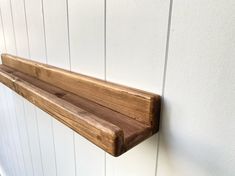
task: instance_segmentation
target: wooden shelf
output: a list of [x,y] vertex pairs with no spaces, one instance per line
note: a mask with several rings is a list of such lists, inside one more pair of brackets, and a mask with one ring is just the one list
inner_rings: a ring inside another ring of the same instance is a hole
[[7,86],[55,118],[104,150],[114,156],[120,155],[157,132],[160,112],[160,96],[154,94],[104,81],[65,70],[44,64],[24,59],[3,53],[2,58],[2,65],[0,65],[0,81]]

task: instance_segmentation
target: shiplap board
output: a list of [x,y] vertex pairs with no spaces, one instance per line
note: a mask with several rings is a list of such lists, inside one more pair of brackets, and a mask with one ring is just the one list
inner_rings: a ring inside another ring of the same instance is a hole
[[[108,81],[116,82],[160,94],[162,93],[162,86],[165,57],[169,8],[170,1],[158,0],[159,1],[151,0],[147,1],[141,0],[133,1],[118,0],[120,1],[110,0],[107,4],[106,43],[107,47],[106,70],[107,71],[106,76]],[[140,176],[144,175],[153,176],[155,175],[155,170],[157,154],[157,144],[158,136],[154,135],[153,137],[137,146],[119,158],[114,158],[108,154],[106,158],[106,166],[107,176],[122,176],[126,174],[132,176]]]
[[9,98],[8,98],[10,91],[11,90],[6,87],[7,86],[3,86],[3,92],[4,96],[3,97],[5,101],[4,106],[5,111],[4,112],[5,118],[5,122],[7,137],[7,141],[8,145],[7,146],[9,150],[8,157],[9,155],[10,164],[9,162],[10,168],[10,175],[16,176],[19,171],[18,159],[15,150],[16,152],[15,137],[13,131],[11,130],[12,128],[11,118],[12,118],[11,114],[8,112],[10,112],[9,103]]
[[86,176],[97,176],[95,175],[104,176],[105,174],[105,152],[101,149],[96,146],[83,137],[78,134],[75,134],[75,139],[76,163],[77,175]]
[[[46,45],[46,37],[44,25],[45,25],[43,1],[38,0],[30,1],[25,1],[27,21],[29,41],[30,41],[30,51],[31,59],[35,60],[40,62],[47,63],[47,51],[48,51],[50,54],[51,50],[47,50]],[[43,168],[44,176],[52,176],[57,174],[57,168],[60,167],[60,170],[66,167],[67,163],[63,166],[57,166],[56,158],[63,160],[63,158],[56,157],[54,138],[53,122],[53,118],[43,112],[36,107],[36,111],[38,123],[38,129],[39,135],[42,164]],[[50,39],[50,35],[46,36]]]
[[57,172],[56,167],[55,148],[54,141],[54,136],[52,126],[52,117],[40,109],[38,108],[36,108],[36,112],[38,121],[39,132],[39,136],[42,155],[42,163],[44,171],[44,176],[56,176]]
[[[6,52],[5,41],[4,31],[3,26],[2,16],[1,7],[1,2],[0,4],[0,53],[2,53]],[[1,60],[0,62],[1,64]]]
[[14,37],[15,33],[14,33],[12,17],[11,10],[11,4],[9,0],[2,0],[1,2],[0,0],[1,15],[2,19],[5,42],[6,49],[5,47],[6,52],[14,54],[16,54],[15,39]]
[[65,176],[63,175],[75,176],[76,174],[75,157],[74,146],[74,142],[73,131],[58,121],[57,120],[53,120],[53,130],[54,134],[55,150],[56,155],[57,171],[57,176]]
[[33,169],[34,173],[33,175],[36,176],[42,176],[43,174],[43,170],[41,152],[38,129],[38,123],[36,115],[35,106],[26,100],[24,98],[25,113],[26,127],[28,135],[29,144],[31,153]]
[[[19,96],[15,95],[13,97],[13,102],[12,102],[15,106],[15,122],[17,122],[18,134],[20,141],[19,147],[21,146],[27,148],[21,148],[22,156],[19,157],[20,162],[18,163],[24,164],[22,169],[23,173],[17,173],[20,175],[30,175],[35,173],[33,172],[37,172],[37,168],[42,166],[38,165],[38,161],[35,161],[39,158],[38,157],[34,157],[32,153],[30,152],[34,151],[34,146],[32,143],[32,139],[36,138],[34,133],[36,130],[36,135],[38,135],[37,126],[32,126],[32,128],[36,128],[36,129],[33,130],[33,133],[27,130],[29,125],[31,125],[26,122],[27,117],[23,117],[26,115],[24,109],[23,112],[17,107],[25,108],[29,105],[25,104],[23,105],[24,102]],[[17,55],[21,56],[22,57],[28,58],[30,57],[29,50],[28,35],[26,17],[24,0],[11,0],[11,10],[13,23],[12,24],[14,28],[15,34],[14,32],[15,43],[15,47],[17,51]],[[35,113],[30,115],[33,117],[31,118],[35,119]],[[36,152],[41,150],[36,148]],[[26,127],[22,129],[21,130],[22,126]],[[37,146],[38,144],[39,143],[34,144]]]
[[166,43],[168,19],[169,7],[169,0],[134,0],[129,1],[121,0],[118,1],[114,0],[107,1],[107,28],[106,32],[107,40],[107,69],[107,79],[116,82],[161,94],[163,75]]
[[234,109],[235,105],[235,59],[235,3],[233,0],[223,1],[191,1],[184,0],[173,2],[173,8],[168,60],[164,98],[165,100],[160,139],[160,146],[157,172],[157,176],[180,176],[184,175],[197,176],[219,176],[223,175],[230,176],[234,175],[235,171],[235,127],[235,113]]
[[46,52],[45,39],[44,26],[42,2],[41,0],[24,0],[25,2],[25,9],[27,24],[29,43],[30,52],[30,56],[31,58],[41,62],[46,63]]
[[105,64],[104,55],[104,21],[105,16],[104,15],[105,10],[104,7],[104,0],[68,0],[69,20],[70,41],[71,55],[71,69],[78,72],[85,74],[103,79],[104,75]]
[[13,171],[12,166],[10,160],[10,153],[9,149],[8,137],[7,128],[5,120],[6,116],[5,114],[6,110],[4,99],[5,98],[3,94],[4,90],[3,87],[4,87],[2,83],[0,86],[0,90],[2,93],[0,94],[1,102],[1,112],[2,112],[0,116],[1,118],[1,130],[2,130],[1,134],[3,144],[2,142],[1,147],[1,152],[4,158],[1,158],[2,163],[3,162],[1,166],[4,167],[5,170],[7,175],[13,175],[12,173]]
[[54,136],[53,127],[53,117],[50,116],[36,107],[36,117],[38,121],[38,128],[40,144],[41,152],[42,164],[43,168],[44,176],[51,176],[56,175],[57,171],[56,161],[55,150]]
[[[8,148],[8,156],[10,163],[8,163],[9,167],[9,174],[12,175],[17,175],[18,172],[20,172],[17,154],[16,151],[16,140],[15,129],[11,130],[14,125],[12,123],[12,118],[13,118],[12,114],[9,114],[10,105],[8,101],[10,97],[9,98],[7,97],[11,94],[10,90],[3,86],[3,90],[5,98],[4,98],[6,101],[4,105],[5,109],[5,116],[6,134],[7,132],[6,140],[8,144],[6,147]],[[4,36],[5,48],[4,48],[6,52],[12,52],[10,53],[15,54],[17,53],[15,45],[15,35],[11,11],[12,11],[11,6],[11,2],[9,1],[2,1],[0,2],[1,14],[1,19],[3,27],[2,29]]]
[[25,175],[25,164],[24,164],[22,148],[21,143],[21,139],[19,133],[19,129],[17,121],[17,116],[18,114],[16,112],[15,106],[17,106],[17,104],[15,104],[15,102],[13,94],[14,93],[11,89],[7,88],[8,96],[7,101],[9,113],[10,117],[9,117],[11,125],[11,132],[13,135],[14,143],[15,147],[15,151],[12,152],[14,152],[16,156],[18,169],[16,173],[18,175]]
[[67,9],[66,0],[43,0],[43,8],[45,24],[46,45],[47,49],[48,64],[63,68],[68,69],[70,68],[69,49],[68,38],[68,34]]
[[[70,37],[71,59],[71,70],[77,72],[84,74],[89,75],[103,79],[105,74],[104,71],[105,66],[104,61],[105,61],[104,54],[105,50],[104,49],[104,1],[94,0],[96,1],[86,0],[87,1],[81,0],[78,1],[74,0],[68,0],[69,18],[69,31]],[[83,176],[97,176],[95,175],[104,176],[105,174],[105,152],[85,139],[77,133],[73,135],[75,135],[76,166],[77,174]]]
[[[43,7],[45,26],[45,30],[47,53],[47,60],[48,64],[50,64],[66,69],[70,69],[70,65],[69,44],[68,42],[69,38],[68,32],[67,11],[66,0],[62,0],[58,1],[43,1]],[[54,140],[57,169],[57,175],[60,176],[68,175],[75,176],[76,174],[75,158],[74,139],[74,132],[63,124],[53,118],[53,126]],[[58,8],[53,8],[56,6]]]
[[25,171],[24,172],[26,176],[32,176],[33,174],[33,166],[32,162],[31,151],[29,142],[28,138],[28,134],[25,117],[24,100],[21,96],[15,93],[12,95],[14,96],[15,110],[15,111],[17,115],[17,121],[19,130],[19,134],[22,148],[23,158],[25,167]]
[[150,176],[155,174],[156,156],[156,142],[157,136],[155,135],[153,136],[142,143],[136,146],[132,149],[125,153],[119,157],[114,157],[108,154],[106,156],[106,175],[109,176],[141,176],[148,175]]
[[[8,156],[7,157],[8,153],[6,150],[7,149],[6,145],[6,133],[4,119],[4,113],[1,113],[0,116],[0,151],[0,174],[5,175],[6,175],[7,172],[9,172],[8,163],[9,163]],[[2,20],[1,13],[1,7],[0,9],[0,53],[5,51],[4,33],[3,30]],[[3,105],[3,94],[1,93],[0,96],[0,111],[3,112],[4,112]],[[0,84],[0,92],[1,92],[3,92],[2,88],[2,84]],[[1,64],[1,60],[0,62]]]
[[[0,162],[1,172],[5,171],[5,173],[8,173],[9,172],[8,161],[9,163],[8,155],[8,151],[5,149],[7,149],[6,134],[4,118],[3,98],[3,94],[0,94],[0,109],[2,113],[1,112],[0,119],[0,131],[2,135],[0,137],[1,141],[0,148]],[[2,86],[4,85],[0,84],[0,91],[3,92]]]
[[[32,4],[27,3],[27,10],[25,5],[25,1],[18,1],[12,0],[12,11],[15,33],[16,46],[18,55],[25,57],[30,59],[31,54],[37,58],[40,58],[39,61],[45,60],[45,56],[42,58],[43,54],[45,55],[45,48],[44,35],[43,30],[38,29],[36,30],[37,34],[34,33],[35,27],[31,22],[40,18],[40,14],[37,14],[38,11],[35,10],[34,13],[36,15],[29,16],[29,18],[26,18],[26,13],[28,9],[31,13],[30,8]],[[26,101],[22,102],[18,100],[20,98],[17,96],[15,96],[15,101],[18,101],[18,103],[24,103],[23,107],[26,109],[26,113],[21,115],[25,115],[26,125],[25,131],[26,129],[27,138],[22,138],[22,140],[27,140],[21,143],[28,143],[27,150],[28,151],[24,151],[26,162],[25,172],[29,175],[48,175],[47,172],[48,164],[42,162],[42,157],[44,158],[51,155],[46,151],[41,149],[41,145],[44,149],[46,145],[49,149],[51,146],[47,143],[43,143],[42,145],[40,139],[44,139],[42,135],[39,133],[38,118],[40,121],[41,117],[36,116],[36,111],[35,107]],[[40,20],[39,23],[36,23],[36,27],[40,27]],[[47,161],[53,161],[49,156]],[[51,162],[51,169],[53,169],[53,162]],[[29,48],[29,38],[31,42],[31,44]],[[43,127],[49,124],[43,124],[42,128]],[[35,40],[38,42],[35,45]],[[28,32],[28,25],[30,30]],[[44,171],[44,166],[45,168],[45,174]],[[27,24],[27,19],[29,20]],[[28,158],[30,154],[30,159]],[[34,6],[31,8],[35,8]],[[38,8],[40,9],[40,5]],[[34,48],[39,47],[41,48]],[[51,124],[50,122],[47,123]],[[27,113],[30,112],[30,114]]]
[[5,169],[1,166],[5,165],[0,161],[0,175],[2,176],[6,176],[7,175]]
[[29,49],[27,32],[27,28],[25,15],[24,0],[11,0],[12,12],[13,23],[15,31],[15,39],[16,43],[17,55],[28,58],[29,56]]

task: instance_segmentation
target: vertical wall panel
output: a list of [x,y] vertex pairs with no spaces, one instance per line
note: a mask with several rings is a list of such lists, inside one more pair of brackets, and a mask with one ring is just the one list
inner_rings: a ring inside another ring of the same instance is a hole
[[27,128],[28,135],[30,148],[31,150],[32,161],[34,173],[34,176],[41,176],[43,175],[43,171],[41,155],[41,151],[39,138],[38,129],[38,124],[35,112],[35,108],[33,104],[32,104],[26,100],[24,100],[25,110],[25,117]]
[[[104,0],[68,0],[69,18],[70,39],[71,55],[71,67],[72,71],[75,71],[80,73],[94,76],[99,78],[104,79],[104,13]],[[76,166],[78,175],[85,176],[104,176],[105,168],[105,152],[104,152],[79,135],[75,133],[76,151]]]
[[[107,35],[107,69],[107,80],[127,85],[161,94],[163,77],[167,31],[169,7],[169,0],[151,0],[147,1],[141,0],[133,0],[129,1],[121,0],[117,1],[113,0],[109,0],[107,3]],[[118,158],[107,155],[107,176],[121,176],[125,175],[134,176],[140,176],[144,175],[153,176],[155,175],[155,170],[157,154],[157,135],[154,136]]]
[[[45,22],[45,31],[48,61],[48,63],[66,69],[70,69],[69,42],[68,44],[67,7],[66,0],[58,0],[60,1],[53,0],[48,1],[43,1],[44,16]],[[53,119],[53,124],[54,138],[56,158],[57,170],[57,176],[71,175],[72,176],[76,174],[75,162],[74,141],[74,132],[67,127],[56,120]]]
[[24,0],[25,2],[25,7],[27,23],[29,40],[30,56],[33,59],[37,59],[37,61],[40,61],[45,63],[46,59],[45,37],[43,25],[43,17],[42,10],[43,12],[41,0]]
[[68,69],[70,68],[69,49],[68,40],[68,36],[67,15],[67,9],[66,0],[44,0],[43,3],[44,14],[45,24],[46,44],[47,50],[48,64]]
[[16,176],[19,171],[19,167],[18,160],[16,152],[16,145],[15,141],[16,141],[13,131],[12,117],[10,113],[9,99],[8,96],[10,95],[10,91],[7,87],[3,86],[3,92],[4,96],[3,98],[5,101],[4,106],[5,112],[4,110],[5,119],[5,123],[4,123],[6,127],[7,139],[7,146],[9,150],[8,154],[10,163],[8,163],[10,166],[10,175],[12,175]]
[[[17,141],[16,136],[16,130],[12,128],[14,127],[16,122],[12,121],[12,118],[14,118],[8,108],[12,108],[7,106],[9,105],[8,99],[9,100],[8,95],[9,97],[11,93],[10,90],[3,86],[3,90],[6,102],[4,105],[5,109],[5,117],[6,133],[7,133],[6,137],[8,152],[8,156],[10,163],[8,163],[9,167],[9,175],[17,175],[17,173],[20,173],[19,159],[17,155],[17,146],[18,148],[16,141]],[[12,19],[11,8],[11,3],[9,0],[5,0],[0,2],[1,8],[1,13],[3,28],[6,50],[7,52],[11,52],[12,54],[16,54],[15,40],[14,36],[15,36],[13,23]]]
[[76,155],[76,159],[77,175],[86,176],[97,176],[95,175],[104,176],[105,174],[105,153],[104,151],[85,139],[85,138],[79,135],[80,134],[75,134],[75,139]]
[[73,131],[58,121],[57,120],[53,120],[54,137],[55,145],[56,158],[57,168],[57,174],[58,176],[62,176],[66,175],[75,176],[75,161],[74,144]]
[[113,0],[109,0],[107,3],[107,73],[107,80],[113,81],[161,94],[164,65],[167,30],[169,7],[169,0],[132,0],[128,1],[122,0],[117,1]]
[[165,90],[165,103],[162,122],[160,146],[157,176],[180,176],[184,175],[197,176],[219,176],[223,175],[230,176],[234,175],[235,171],[235,123],[234,119],[235,115],[235,59],[235,4],[234,0],[227,0],[226,2],[221,0],[215,1],[204,0],[194,1],[181,0],[173,2],[172,24],[170,38]]
[[[7,164],[8,164],[9,161],[7,155],[8,157],[8,151],[5,149],[7,149],[6,144],[7,146],[6,139],[6,135],[4,114],[3,101],[3,94],[0,94],[0,109],[2,113],[1,112],[0,119],[0,130],[1,134],[0,139],[1,140],[0,147],[0,165],[1,169],[0,172],[3,172],[3,170],[7,173],[9,172],[9,168]],[[3,92],[3,88],[2,90],[3,85],[1,83],[0,87],[0,91]]]
[[[36,162],[36,161],[32,159],[31,152],[31,148],[32,144],[30,145],[29,136],[31,136],[31,133],[27,131],[28,127],[26,122],[26,118],[24,112],[24,108],[23,111],[17,107],[21,107],[22,108],[27,107],[27,104],[23,105],[24,102],[20,98],[19,96],[15,95],[14,94],[13,98],[15,106],[16,117],[15,119],[17,123],[19,136],[20,140],[20,146],[22,146],[22,155],[20,159],[23,160],[24,168],[22,175],[29,175],[33,174],[33,168],[36,168],[36,166],[33,167],[33,165],[32,161],[34,161],[34,166]],[[29,49],[28,40],[27,29],[25,11],[24,0],[10,0],[12,9],[11,10],[15,35],[14,34],[17,53],[17,55],[24,57],[29,58]],[[11,53],[9,54],[13,54],[15,53]],[[22,126],[24,127],[26,128],[22,128]],[[22,164],[22,160],[20,163]]]
[[54,143],[54,139],[52,125],[52,117],[38,108],[36,107],[35,106],[38,122],[39,132],[39,136],[42,155],[42,162],[43,166],[44,176],[56,176],[56,165]]
[[[0,116],[0,151],[0,174],[5,175],[9,172],[9,168],[7,164],[8,164],[8,151],[6,151],[7,147],[6,146],[6,133],[4,119],[4,113],[1,113]],[[0,10],[0,53],[5,52],[5,43],[3,27],[2,20],[1,7]],[[1,93],[0,96],[0,111],[3,112],[4,112],[3,105],[4,101],[3,100],[3,94]],[[3,92],[2,87],[4,85],[0,84],[0,92],[1,92]]]
[[89,75],[101,78],[102,80],[104,77],[104,18],[104,11],[105,13],[104,4],[104,0],[68,0],[69,8],[69,20],[71,51],[71,69]]
[[[27,20],[28,32],[30,48],[30,51],[31,59],[45,63],[47,62],[46,53],[46,49],[44,25],[44,21],[42,1],[38,0],[29,0],[31,1],[25,0],[25,4]],[[37,108],[36,107],[36,112],[38,124],[38,128],[39,138],[41,150],[41,156],[44,176],[51,176],[56,175],[56,161],[54,140],[54,136],[52,123],[53,123],[52,117],[48,115],[47,115]]]
[[0,116],[1,122],[1,136],[2,140],[1,149],[1,159],[2,165],[1,165],[4,169],[5,170],[7,175],[13,175],[13,171],[11,162],[10,161],[10,151],[8,135],[7,130],[8,132],[6,121],[6,114],[7,106],[6,108],[4,100],[5,98],[3,93],[4,91],[4,87],[1,83],[0,87],[0,91],[3,92],[0,94],[1,102],[1,112],[2,112]]
[[[26,19],[26,15],[30,12],[31,8],[25,8],[25,1],[20,1],[12,0],[12,11],[15,30],[16,47],[19,55],[30,59],[30,54],[36,57],[38,55],[40,59],[45,59],[45,55],[44,58],[42,51],[45,51],[44,44],[44,34],[42,29],[40,34],[40,21],[36,21],[39,19],[41,12],[38,15],[35,8],[34,14],[29,14]],[[22,102],[20,101],[18,96],[15,96],[15,100],[19,103],[24,103],[24,107],[26,110],[25,118],[26,122],[26,126],[25,131],[26,129],[27,138],[22,138],[22,140],[27,140],[22,142],[24,146],[28,143],[27,150],[24,149],[25,158],[26,172],[29,175],[43,175],[43,167],[48,167],[42,161],[42,156],[46,157],[46,156],[50,156],[47,152],[41,150],[41,146],[39,130],[38,121],[41,117],[37,117],[35,111],[36,110],[34,106],[26,101]],[[50,145],[46,143],[42,143],[43,148],[45,145],[50,149]],[[31,23],[27,24],[27,19],[31,22],[35,20],[33,24]],[[47,157],[48,161],[51,161],[51,158]],[[50,167],[53,168],[53,161]],[[30,49],[29,46],[29,38],[30,40]],[[36,24],[37,30],[35,27],[35,22]],[[28,25],[30,30],[28,32]],[[47,125],[46,123],[42,126]],[[32,4],[27,4],[28,6]],[[40,5],[38,8],[40,9]],[[41,48],[34,48],[39,47]]]
[[15,34],[14,33],[12,17],[11,12],[11,5],[10,0],[3,0],[0,2],[1,8],[2,20],[4,33],[5,37],[5,40],[6,52],[14,54],[16,54],[15,40],[14,37]]
[[142,143],[130,150],[126,153],[117,158],[112,156],[108,154],[106,156],[106,175],[109,176],[126,176],[124,175],[133,176],[142,176],[146,175],[150,176],[154,175],[155,171],[156,157],[156,153],[157,149],[156,144],[156,135],[153,136]]
[[17,54],[20,56],[28,58],[29,56],[28,35],[27,37],[27,28],[25,16],[24,4],[24,0],[11,0],[12,10],[13,23],[15,31],[15,35]]
[[19,129],[17,121],[17,116],[15,106],[17,106],[15,103],[13,95],[13,91],[7,88],[6,90],[8,94],[6,103],[8,104],[9,117],[11,125],[11,129],[10,130],[13,135],[15,146],[15,151],[12,151],[16,153],[17,160],[18,170],[16,174],[17,175],[25,175],[25,164],[24,164],[22,148],[20,138],[21,140],[19,133]]
[[[4,31],[3,26],[2,16],[1,7],[1,2],[0,5],[0,53],[6,52],[5,41]],[[0,62],[1,64],[1,59]]]
[[33,166],[32,162],[31,151],[29,142],[28,138],[28,134],[25,117],[24,101],[23,98],[18,95],[19,94],[14,93],[14,95],[15,111],[17,115],[17,121],[19,132],[20,140],[22,149],[23,157],[25,168],[25,172],[24,172],[26,176],[32,176],[33,174]]

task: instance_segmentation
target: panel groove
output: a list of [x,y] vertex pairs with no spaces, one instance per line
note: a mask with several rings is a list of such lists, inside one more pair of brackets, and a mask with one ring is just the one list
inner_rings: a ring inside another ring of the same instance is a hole
[[77,160],[76,155],[77,157],[76,152],[76,148],[75,137],[75,133],[73,130],[73,143],[74,149],[73,147],[74,151],[74,157],[75,169],[74,167],[75,171],[75,176],[76,176],[78,175],[77,170],[77,166],[76,168],[77,162],[76,163]]
[[69,5],[68,2],[69,4],[68,0],[66,0],[66,13],[67,25],[66,23],[67,27],[68,41],[68,53],[69,65],[69,69],[71,72],[71,51],[70,40],[70,36],[69,21],[69,10],[68,9]]
[[9,0],[10,6],[10,12],[9,12],[11,16],[11,21],[13,29],[13,34],[14,42],[15,46],[14,44],[15,49],[15,53],[18,54],[16,40],[16,36],[14,22],[12,11],[12,4],[11,0]]
[[54,131],[53,128],[54,130],[53,120],[52,119],[50,120],[51,124],[51,128],[52,134],[53,138],[52,136],[54,150],[54,154],[55,158],[54,156],[55,163],[55,167],[56,169],[55,170],[56,176],[58,175],[57,161],[56,155],[57,157],[56,152],[55,139],[54,135]]
[[[107,0],[104,0],[104,80],[107,81]],[[105,151],[104,153],[104,176],[108,175],[107,174],[107,155],[106,157],[107,153]]]
[[7,53],[6,45],[5,32],[4,33],[3,21],[2,16],[1,3],[0,6],[0,12],[1,24],[3,35],[4,45],[4,49]]
[[[9,15],[9,19],[6,20],[8,21],[6,21],[12,29],[12,33],[11,34],[7,34],[9,35],[8,38],[12,35],[13,37],[13,43],[10,43],[12,44],[7,47],[11,47],[14,51],[14,53],[17,53],[16,40],[14,21],[12,11],[12,4],[11,0],[6,1],[1,3],[6,3],[4,4],[9,6],[7,8],[6,6],[4,10],[6,11],[5,15]],[[18,169],[21,168],[19,164],[19,158],[18,154],[19,151],[16,145],[16,138],[10,138],[12,139],[14,144],[12,145],[15,145],[15,149],[11,151],[12,155],[14,153],[16,157],[12,160],[16,159],[18,167]],[[12,121],[10,122],[13,127],[17,126],[18,125],[16,122]],[[6,35],[5,30],[3,26],[4,34],[4,41],[6,45],[6,42],[5,37],[6,39],[5,33]],[[10,117],[12,115],[11,119],[12,118],[14,118],[14,114],[9,114]],[[17,129],[12,129],[11,133],[12,132],[15,131]],[[20,171],[19,169],[17,173],[20,173]],[[18,134],[13,135],[16,137],[17,135]],[[11,107],[8,107],[8,111],[9,109]],[[5,44],[6,50],[7,48]],[[8,104],[9,106],[9,103],[7,100]],[[12,124],[16,123],[15,125]],[[2,15],[1,18],[2,20]]]
[[37,138],[39,145],[40,157],[42,169],[42,172],[43,176],[45,175],[45,173],[42,160],[42,156],[41,143],[39,136],[39,131],[38,118],[36,110],[36,109],[35,105],[33,108],[34,108],[35,119],[36,123],[37,133]]
[[29,40],[29,35],[28,24],[27,20],[26,9],[25,0],[23,0],[24,12],[24,16],[26,28],[27,37],[27,41],[28,55],[30,59],[31,57],[30,47]]
[[[42,175],[44,175],[42,160],[41,145],[39,137],[38,118],[36,115],[36,110],[34,106],[31,107],[26,101],[22,101],[24,109],[25,108],[27,107],[25,105],[30,106],[28,107],[26,108],[33,108],[34,112],[33,114],[26,114],[24,110],[24,114],[25,120],[26,120],[26,115],[30,115],[31,115],[35,124],[34,134],[33,138],[36,137],[35,141],[30,138],[31,132],[31,130],[29,135],[29,131],[27,121],[26,121],[25,122],[26,127],[27,139],[29,145],[29,149],[30,157],[33,169],[33,174],[36,175],[41,174],[41,173],[37,173],[35,170],[39,171],[40,169],[42,173]],[[22,0],[22,9],[15,9],[14,13],[17,13],[14,15],[19,16],[20,16],[20,20],[18,17],[18,23],[24,20],[25,20],[25,24],[19,24],[23,26],[21,26],[17,25],[17,29],[15,24],[16,22],[16,18],[13,22],[15,43],[17,49],[17,53],[21,53],[23,55],[31,58],[31,55],[29,43],[29,35],[27,18],[26,13],[26,9],[25,0]],[[20,34],[16,35],[16,30],[20,31],[21,27],[25,27],[24,31],[26,35],[25,36],[21,38]],[[34,149],[37,151],[39,155],[36,155],[36,156],[33,161],[33,155],[32,150]],[[21,45],[26,48],[28,48],[25,50],[19,50],[19,46]],[[39,145],[38,148],[34,146],[35,145],[31,142],[33,142],[37,141]],[[16,3],[18,2],[19,3],[21,1],[15,1],[15,6],[19,6],[20,5]],[[20,11],[16,11],[19,10],[23,11],[23,14],[19,14]],[[36,158],[36,160],[41,160],[39,161],[35,161]],[[13,14],[12,13],[12,18],[15,19],[13,18]],[[12,3],[11,1],[11,5],[12,7]],[[13,13],[12,9],[11,12]],[[39,158],[36,157],[39,156]]]
[[45,20],[44,5],[44,0],[41,0],[41,5],[42,9],[41,7],[42,13],[43,27],[44,42],[45,54],[46,63],[48,64],[48,58],[47,43],[46,33],[45,24]]
[[[172,14],[173,4],[173,0],[170,0],[169,9],[168,21],[167,32],[166,43],[165,54],[165,58],[163,74],[162,85],[162,103],[160,115],[161,116],[163,112],[164,104],[164,96],[165,86],[167,70],[168,57],[170,42],[169,44],[170,39],[171,23]],[[158,136],[157,142],[157,146],[156,161],[155,172],[155,176],[157,176],[158,159],[160,145],[161,131],[159,130]],[[160,130],[161,126],[161,119],[160,117],[159,124],[159,128]]]
[[[25,159],[23,155],[24,153],[22,148],[23,148],[22,144],[21,140],[22,142],[22,137],[20,133],[19,125],[18,121],[19,123],[17,116],[16,117],[16,121],[18,134],[20,143],[20,147],[19,145],[22,154],[23,166],[23,173],[27,172],[26,171],[26,166],[25,168],[26,163]],[[16,107],[14,108],[15,114],[16,116],[17,114]],[[15,104],[14,106],[16,106]]]
[[33,176],[35,176],[35,172],[34,174],[35,170],[34,166],[35,167],[33,164],[32,154],[29,138],[29,133],[28,135],[29,132],[28,127],[26,121],[26,111],[25,102],[23,99],[23,103],[21,104],[23,104],[24,116],[24,121],[26,129],[27,139],[28,149],[29,147],[30,158],[32,165],[31,163],[33,170]]

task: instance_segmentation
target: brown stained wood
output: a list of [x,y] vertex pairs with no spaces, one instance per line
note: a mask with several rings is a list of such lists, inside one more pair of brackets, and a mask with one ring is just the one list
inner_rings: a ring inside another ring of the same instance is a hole
[[7,55],[2,55],[2,60],[3,64],[7,66],[22,72],[28,74],[41,80],[49,83],[55,86],[59,86],[65,90],[69,91],[75,94],[79,94],[79,96],[83,97],[114,110],[133,118],[148,125],[152,125],[156,126],[156,115],[155,111],[156,106],[153,105],[157,102],[160,102],[160,97],[154,94],[122,86],[112,83],[107,82],[93,78],[61,69],[51,66],[32,61],[26,60],[15,56]]
[[143,91],[107,82],[68,71],[47,65],[13,56],[4,54],[2,60],[3,65],[0,66],[0,81],[7,86],[22,96],[63,123],[112,155],[118,156],[157,132],[160,109],[160,96]]

